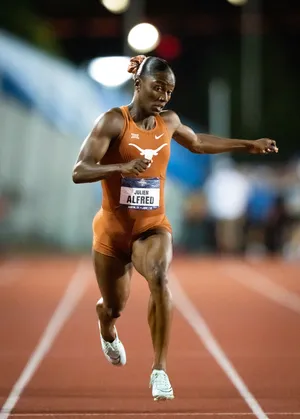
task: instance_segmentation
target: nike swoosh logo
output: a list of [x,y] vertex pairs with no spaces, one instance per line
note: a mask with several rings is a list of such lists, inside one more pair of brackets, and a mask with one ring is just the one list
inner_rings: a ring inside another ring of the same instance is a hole
[[157,139],[161,138],[164,134],[160,134],[162,135],[157,135],[159,136],[155,135],[155,139]]

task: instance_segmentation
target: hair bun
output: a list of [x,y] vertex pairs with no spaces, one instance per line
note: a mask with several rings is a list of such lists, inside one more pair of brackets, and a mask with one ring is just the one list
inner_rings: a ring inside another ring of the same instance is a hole
[[138,55],[136,56],[131,58],[130,61],[127,72],[128,71],[129,73],[136,74],[138,70],[138,69],[141,64],[146,58],[146,56],[142,55]]

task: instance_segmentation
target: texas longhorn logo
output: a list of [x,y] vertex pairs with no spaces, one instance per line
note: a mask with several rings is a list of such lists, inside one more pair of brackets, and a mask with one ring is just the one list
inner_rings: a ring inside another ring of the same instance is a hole
[[150,167],[153,162],[153,157],[158,155],[158,153],[161,149],[167,145],[167,143],[162,144],[162,145],[155,150],[151,149],[143,149],[133,143],[129,143],[129,145],[133,146],[139,150],[140,151],[140,155],[145,157],[145,159],[150,160],[150,163],[148,167]]

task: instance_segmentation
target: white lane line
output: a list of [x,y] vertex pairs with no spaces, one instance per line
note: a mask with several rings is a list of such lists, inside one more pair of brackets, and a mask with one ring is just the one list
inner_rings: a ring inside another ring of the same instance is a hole
[[170,284],[174,302],[177,308],[201,340],[203,344],[227,376],[251,410],[258,419],[266,419],[268,417],[252,394],[250,392],[246,385],[214,337],[207,324],[193,304],[187,296],[176,277],[174,273],[170,274]]
[[222,273],[233,279],[246,287],[255,291],[282,306],[300,314],[300,298],[297,294],[290,291],[280,285],[276,284],[265,275],[258,272],[256,269],[252,268],[245,264],[236,263],[225,266],[222,267]]
[[57,336],[81,299],[88,285],[86,263],[81,262],[72,277],[64,295],[61,299],[46,328],[40,339],[40,341],[31,355],[24,369],[12,389],[0,412],[0,419],[7,419],[20,398],[20,396],[31,379],[47,353],[50,349]]
[[[32,418],[36,417],[39,418],[50,417],[59,419],[62,418],[75,418],[80,417],[86,418],[91,417],[95,418],[112,417],[157,417],[155,418],[164,417],[187,417],[185,416],[194,417],[227,417],[238,418],[247,416],[250,417],[254,417],[256,414],[249,412],[216,412],[212,413],[182,412],[172,412],[168,413],[152,412],[131,412],[120,413],[114,412],[107,413],[27,413],[11,414],[11,418],[18,418],[28,417]],[[267,415],[270,416],[300,416],[300,412],[268,412]]]

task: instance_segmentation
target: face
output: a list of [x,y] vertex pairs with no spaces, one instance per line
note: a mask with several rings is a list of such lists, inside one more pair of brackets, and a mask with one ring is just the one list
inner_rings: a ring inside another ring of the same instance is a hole
[[175,78],[173,72],[169,71],[156,73],[154,76],[145,76],[138,80],[136,87],[138,91],[139,102],[141,107],[150,115],[154,115],[160,113],[169,101],[171,98],[172,93],[175,87]]

